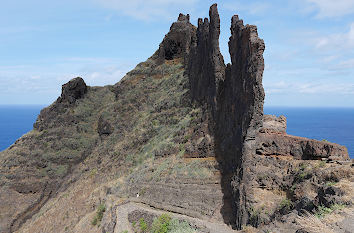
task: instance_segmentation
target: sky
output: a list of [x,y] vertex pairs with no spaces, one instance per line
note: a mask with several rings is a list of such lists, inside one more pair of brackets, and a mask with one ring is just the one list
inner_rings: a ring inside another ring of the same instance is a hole
[[230,23],[232,15],[237,14],[244,20],[245,24],[257,24],[259,36],[264,39],[266,46],[264,55],[266,64],[263,80],[266,95],[265,106],[347,107],[354,107],[354,0],[225,0],[221,1],[197,0],[72,0],[51,1],[45,0],[18,0],[14,1],[0,0],[0,104],[36,104],[47,105],[53,102],[60,94],[62,84],[77,76],[83,77],[88,85],[99,86],[116,83],[140,62],[144,61],[156,51],[159,44],[180,12],[190,14],[192,23],[196,25],[198,17],[207,17],[210,5],[217,2],[221,19],[221,29],[220,48],[226,62],[230,61],[227,44],[230,33]]

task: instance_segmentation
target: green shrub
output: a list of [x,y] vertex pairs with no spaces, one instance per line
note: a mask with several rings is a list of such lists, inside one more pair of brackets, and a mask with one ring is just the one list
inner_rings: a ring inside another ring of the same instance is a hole
[[319,163],[319,167],[321,167],[321,168],[326,166],[326,161],[320,161]]
[[103,213],[105,212],[106,208],[104,204],[100,204],[97,209],[96,214],[94,218],[91,223],[93,224],[91,225],[95,225],[94,226],[100,223],[103,217]]
[[324,185],[329,186],[333,186],[338,182],[333,181],[329,181]]
[[315,214],[316,217],[321,218],[328,214],[332,213],[333,211],[332,209],[324,206],[319,206]]
[[256,208],[252,207],[248,209],[249,213],[249,224],[255,227],[259,227],[257,226],[259,225],[261,221],[261,216],[260,218],[261,213],[259,209],[254,209]]
[[302,163],[300,166],[301,171],[302,170],[305,170],[306,169],[308,165],[306,163]]
[[171,217],[170,216],[166,214],[163,214],[157,218],[155,218],[152,224],[152,227],[151,232],[154,233],[168,233],[169,227],[171,221]]
[[282,210],[290,211],[294,206],[293,202],[290,200],[286,198],[282,200],[279,206],[279,209],[284,209]]
[[304,180],[308,175],[308,173],[306,172],[301,172],[298,174],[298,178],[301,180]]
[[344,206],[346,205],[340,204],[334,204],[329,207],[330,208],[323,206],[319,206],[316,211],[315,214],[316,217],[321,218],[322,218],[328,214],[330,214],[334,211],[336,210],[340,210],[346,207]]
[[180,221],[177,219],[173,219],[170,221],[168,233],[193,233],[197,232],[195,228],[194,230],[188,223],[189,222],[184,221]]
[[140,229],[143,233],[147,233],[148,231],[148,226],[144,219],[145,218],[140,218],[139,221],[139,225]]

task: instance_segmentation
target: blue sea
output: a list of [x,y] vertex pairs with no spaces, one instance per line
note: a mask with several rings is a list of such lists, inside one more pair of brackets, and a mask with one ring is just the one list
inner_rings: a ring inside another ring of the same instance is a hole
[[[283,107],[264,107],[265,114],[284,115],[287,117],[287,133],[293,135],[311,138],[319,140],[325,139],[332,142],[344,145],[347,147],[351,158],[354,158],[354,108],[317,108]],[[0,151],[4,150],[16,141],[21,136],[31,130],[36,119],[40,111],[44,106],[35,105],[35,106],[0,106]]]
[[4,150],[11,145],[20,137],[24,134],[28,132],[33,129],[33,124],[36,120],[37,117],[41,109],[45,106],[39,105],[0,105],[0,151]]

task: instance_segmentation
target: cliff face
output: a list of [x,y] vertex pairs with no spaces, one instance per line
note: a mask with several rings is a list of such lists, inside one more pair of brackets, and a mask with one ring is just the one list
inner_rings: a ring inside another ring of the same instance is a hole
[[262,125],[264,94],[262,83],[262,78],[264,67],[263,52],[265,48],[264,42],[258,36],[256,26],[244,26],[242,21],[236,16],[232,17],[231,28],[231,35],[229,43],[229,49],[231,57],[231,64],[225,65],[219,49],[220,21],[217,6],[212,5],[209,12],[210,22],[206,19],[198,21],[197,42],[192,49],[190,62],[187,68],[190,81],[192,99],[204,107],[210,120],[209,125],[215,141],[215,155],[223,168],[223,174],[224,192],[232,188],[234,212],[237,217],[235,224],[239,227],[247,222],[244,200],[245,190],[243,182],[243,163],[255,150],[255,140],[257,129]]
[[[152,57],[140,64],[115,85],[102,87],[88,87],[80,77],[63,85],[61,96],[50,106],[42,110],[31,132],[23,136],[12,146],[0,154],[0,232],[120,232],[134,229],[133,221],[137,221],[141,216],[152,219],[155,213],[150,207],[174,213],[178,213],[200,232],[234,232],[227,224],[237,230],[249,225],[267,230],[280,229],[284,232],[293,232],[301,227],[294,219],[305,210],[314,213],[324,207],[330,208],[337,204],[351,206],[353,202],[352,185],[353,173],[346,148],[336,144],[286,135],[286,117],[263,116],[264,91],[262,86],[264,41],[258,37],[256,26],[246,25],[236,16],[232,17],[229,44],[231,63],[226,65],[219,49],[220,19],[216,4],[210,7],[209,19],[198,19],[198,27],[193,26],[188,15],[180,14]],[[97,220],[97,211],[103,204],[106,208],[102,219]],[[140,203],[134,210],[130,209],[132,203]],[[329,187],[327,182],[336,182],[335,187]],[[99,226],[92,226],[94,217]]]

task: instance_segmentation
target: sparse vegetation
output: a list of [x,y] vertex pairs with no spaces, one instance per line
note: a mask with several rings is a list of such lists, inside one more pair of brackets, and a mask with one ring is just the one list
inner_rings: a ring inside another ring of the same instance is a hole
[[140,218],[139,221],[139,225],[141,232],[145,233],[148,232],[148,226],[144,219],[145,218]]
[[152,224],[151,231],[153,233],[166,233],[168,232],[171,221],[171,217],[170,216],[166,214],[162,214],[157,218],[155,218]]
[[339,182],[331,181],[329,181],[324,185],[329,186],[333,186]]
[[143,218],[139,218],[139,222],[138,229],[135,222],[132,223],[133,229],[138,232],[151,233],[195,233],[197,229],[194,229],[190,226],[188,222],[172,218],[167,214],[163,214],[153,219],[155,220],[150,224],[149,226]]
[[322,218],[329,214],[330,214],[334,211],[339,210],[343,210],[341,209],[345,208],[345,205],[341,204],[334,204],[329,207],[330,208],[323,206],[319,206],[315,213],[315,216],[318,218]]
[[249,211],[249,224],[253,226],[254,227],[259,227],[257,226],[261,223],[261,219],[260,217],[261,213],[260,210],[253,207],[250,207],[248,213]]
[[100,204],[97,209],[96,211],[96,215],[95,215],[93,220],[92,220],[91,224],[95,226],[98,225],[100,225],[100,223],[103,217],[103,215],[106,210],[106,206],[104,204]]
[[309,165],[305,163],[302,163],[299,167],[299,169],[297,169],[297,173],[296,173],[295,177],[297,181],[297,182],[301,182],[305,180],[305,179],[309,179],[311,176],[311,171],[309,171]]
[[308,232],[315,233],[334,233],[333,229],[332,229],[318,218],[314,215],[310,214],[306,214],[306,215],[297,217],[297,221],[302,228],[304,230]]
[[284,199],[283,199],[279,205],[279,209],[282,210],[289,211],[294,208],[294,205],[292,201],[286,198]]
[[189,223],[185,221],[181,221],[177,219],[172,219],[169,225],[169,228],[168,233],[196,233],[197,231],[197,230],[192,228],[189,224]]
[[326,161],[319,161],[317,165],[316,166],[316,167],[323,168],[326,166]]

